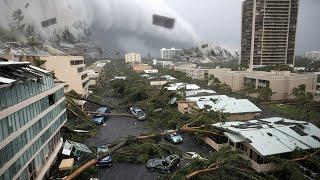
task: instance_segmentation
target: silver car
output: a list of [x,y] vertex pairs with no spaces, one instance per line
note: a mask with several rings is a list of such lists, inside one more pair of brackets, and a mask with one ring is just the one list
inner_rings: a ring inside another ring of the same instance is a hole
[[130,110],[131,114],[132,114],[137,117],[137,119],[141,121],[146,120],[146,115],[140,108],[136,107],[131,107]]

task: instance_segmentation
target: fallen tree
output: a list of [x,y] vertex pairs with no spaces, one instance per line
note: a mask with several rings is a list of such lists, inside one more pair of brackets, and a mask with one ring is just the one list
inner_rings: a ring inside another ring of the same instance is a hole
[[[139,136],[133,138],[129,140],[134,141],[139,141],[151,138],[158,136],[163,136],[176,132],[190,132],[215,135],[223,136],[223,134],[221,132],[217,131],[217,132],[202,130],[198,129],[198,127],[190,127],[188,126],[192,123],[189,123],[185,125],[180,129],[175,130],[168,132],[164,132],[155,134]],[[96,164],[99,160],[103,159],[108,156],[110,155],[108,154],[104,154],[95,159],[93,159],[84,164],[64,179],[69,180],[71,180],[78,176],[79,175],[88,168]],[[120,141],[117,144],[113,144],[111,150],[110,149],[110,154],[112,154],[126,145],[129,139],[127,137],[127,139]],[[107,115],[109,114],[98,113],[103,115]]]
[[65,96],[75,99],[79,100],[83,100],[97,105],[105,107],[109,107],[109,108],[113,109],[115,108],[108,105],[101,102],[96,102],[98,101],[93,100],[83,97],[75,95],[69,94],[71,93],[66,93]]

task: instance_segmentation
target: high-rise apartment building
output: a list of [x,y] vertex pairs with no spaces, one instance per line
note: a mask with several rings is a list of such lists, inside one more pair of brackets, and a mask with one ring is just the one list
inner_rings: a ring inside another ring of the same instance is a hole
[[247,65],[251,68],[269,65],[283,64],[294,65],[296,31],[298,11],[299,4],[299,0],[245,0],[242,5],[242,24],[241,47],[241,65]]
[[67,120],[66,113],[64,92],[64,88],[63,84],[55,84],[52,75],[46,71],[29,65],[29,62],[19,62],[7,61],[0,58],[0,180],[7,180],[16,179],[20,180],[39,179],[47,179],[46,175],[55,159],[63,143],[60,137],[60,129]]
[[173,48],[169,49],[164,48],[160,49],[161,60],[162,59],[167,61],[172,60],[177,56],[181,54],[182,54],[182,49],[177,49]]
[[129,53],[125,54],[125,62],[128,63],[140,63],[141,61],[141,55],[138,53]]

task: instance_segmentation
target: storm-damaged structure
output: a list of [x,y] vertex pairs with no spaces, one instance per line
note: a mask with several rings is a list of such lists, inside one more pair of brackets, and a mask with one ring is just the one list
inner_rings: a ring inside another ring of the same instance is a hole
[[67,117],[65,105],[64,89],[63,84],[55,83],[53,77],[50,72],[33,66],[28,62],[15,62],[0,58],[0,157],[0,179],[47,179],[46,175],[50,168],[63,144],[60,134],[60,129],[66,121]]

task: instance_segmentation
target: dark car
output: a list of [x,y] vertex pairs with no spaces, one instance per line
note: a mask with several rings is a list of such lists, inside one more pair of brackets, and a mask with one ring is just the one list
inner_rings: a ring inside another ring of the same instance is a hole
[[[105,120],[106,120],[106,116],[105,115],[101,115],[97,114],[98,115],[94,115],[92,120],[98,125],[100,125],[104,124]],[[101,113],[106,114],[111,113],[111,109],[107,107],[102,107],[96,110],[97,113]]]
[[169,134],[165,136],[165,139],[170,142],[176,144],[184,142],[183,141],[183,139],[178,133],[174,132],[176,133]]
[[152,171],[156,170],[162,173],[170,173],[176,168],[180,165],[180,157],[177,155],[173,154],[171,155],[170,155],[164,159],[149,159],[146,165],[146,167],[150,169]]
[[97,149],[97,157],[98,157],[104,154],[108,154],[110,155],[97,162],[97,166],[102,167],[111,167],[112,165],[112,157],[109,153],[109,148],[107,146],[103,145],[102,146],[98,146]]
[[140,108],[136,107],[131,107],[130,110],[131,114],[132,114],[137,117],[137,119],[141,121],[146,120],[146,115]]

